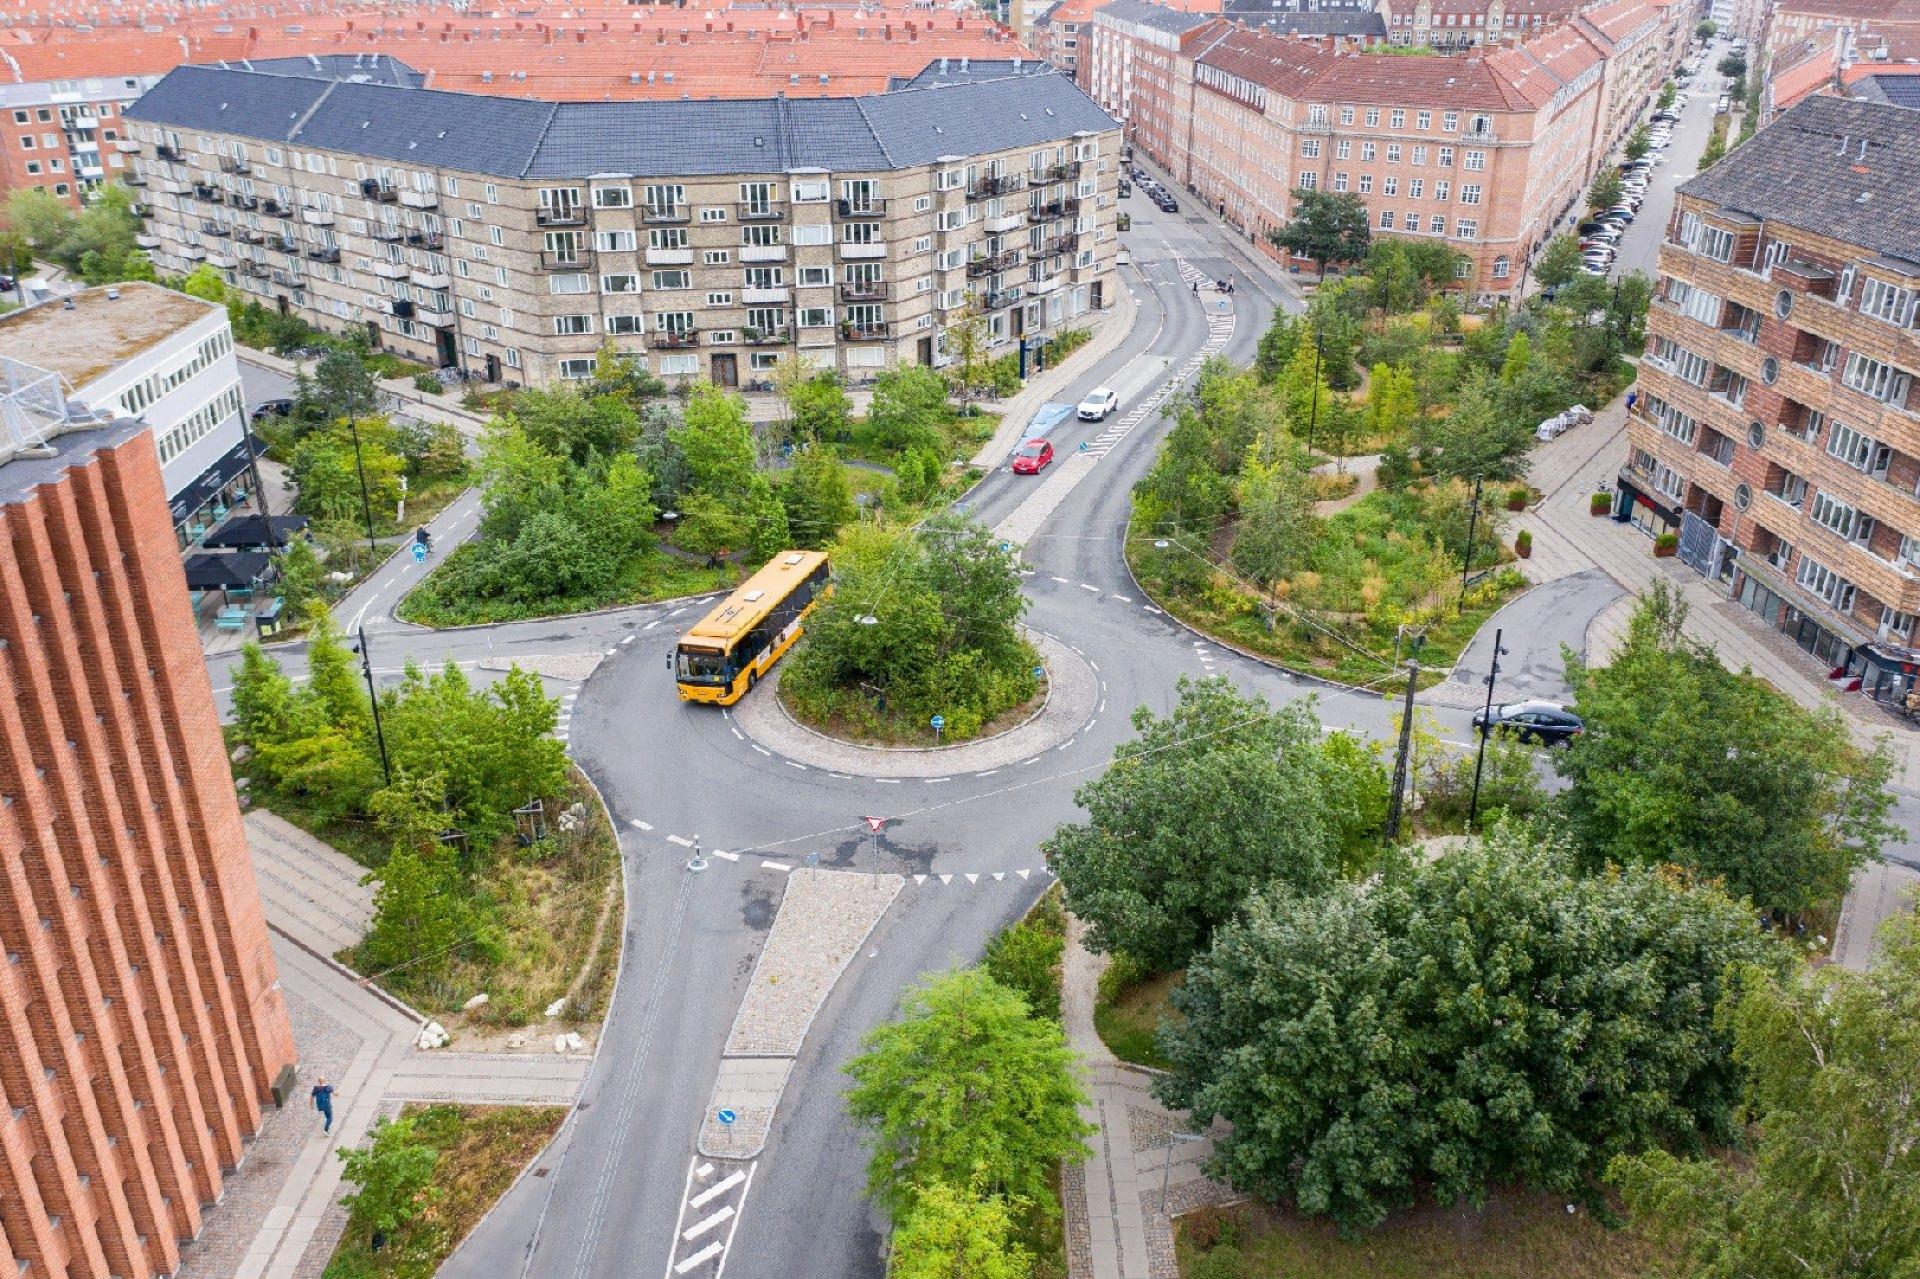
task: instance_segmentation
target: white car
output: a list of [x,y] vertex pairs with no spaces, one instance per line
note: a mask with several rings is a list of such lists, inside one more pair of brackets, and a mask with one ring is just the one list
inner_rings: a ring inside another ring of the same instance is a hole
[[1104,419],[1116,410],[1118,405],[1118,395],[1113,389],[1106,387],[1097,387],[1078,404],[1077,415],[1080,420],[1089,421],[1099,421]]

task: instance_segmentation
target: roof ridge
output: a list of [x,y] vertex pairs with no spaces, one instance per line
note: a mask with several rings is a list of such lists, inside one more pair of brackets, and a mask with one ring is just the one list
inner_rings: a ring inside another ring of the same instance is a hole
[[860,95],[852,99],[863,123],[872,137],[875,146],[891,165],[895,164],[893,154],[881,137],[881,131],[868,113],[866,107],[866,100],[870,95]]
[[326,86],[305,111],[300,114],[286,132],[285,139],[289,143],[295,140],[304,126],[328,99],[334,90],[342,81],[335,79],[326,82]]
[[523,180],[529,175],[547,140],[548,134],[558,116],[562,103],[557,101],[550,104],[546,120],[542,124],[536,141],[528,150],[525,160],[517,176]]

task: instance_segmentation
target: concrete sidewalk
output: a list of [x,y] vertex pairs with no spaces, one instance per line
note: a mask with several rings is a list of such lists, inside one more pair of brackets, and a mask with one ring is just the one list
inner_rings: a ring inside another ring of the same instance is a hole
[[1096,324],[1090,340],[1059,363],[1032,376],[1018,393],[1004,400],[982,406],[1003,416],[992,438],[981,447],[971,460],[974,466],[991,468],[1005,459],[1022,439],[1034,410],[1061,395],[1093,365],[1117,348],[1132,331],[1137,310],[1131,285],[1123,280],[1112,305],[1100,314],[1083,317]]
[[1091,955],[1081,944],[1082,925],[1071,917],[1062,973],[1064,1022],[1069,1045],[1079,1058],[1090,1099],[1080,1116],[1098,1130],[1089,1143],[1094,1153],[1085,1163],[1064,1168],[1062,1190],[1070,1279],[1179,1279],[1170,1218],[1205,1204],[1227,1203],[1242,1197],[1230,1188],[1203,1177],[1201,1166],[1213,1151],[1212,1138],[1174,1140],[1189,1131],[1185,1114],[1167,1111],[1149,1093],[1150,1072],[1118,1062],[1100,1039],[1093,1023],[1094,992],[1106,958]]

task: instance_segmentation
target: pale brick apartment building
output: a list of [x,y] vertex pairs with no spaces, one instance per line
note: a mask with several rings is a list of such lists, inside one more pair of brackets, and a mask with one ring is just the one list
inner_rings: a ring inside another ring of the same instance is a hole
[[8,360],[11,393],[0,400],[0,827],[0,1244],[21,1279],[141,1279],[173,1273],[256,1130],[273,1087],[290,1079],[295,1050],[257,893],[206,667],[190,614],[155,439],[143,421],[68,412],[58,389],[18,380]]
[[1661,282],[1627,434],[1630,451],[1619,477],[1617,515],[1650,533],[1677,532],[1680,556],[1831,669],[1883,701],[1904,697],[1920,659],[1914,622],[1920,611],[1920,234],[1920,112],[1889,105],[1815,96],[1793,109],[1707,172],[1683,186],[1660,258]]
[[703,376],[728,386],[770,381],[780,360],[798,358],[858,380],[900,363],[947,363],[947,328],[971,307],[980,307],[995,345],[1084,325],[1113,301],[1119,128],[1060,73],[968,76],[936,64],[898,90],[855,98],[558,103],[196,66],[173,71],[131,111],[136,182],[148,191],[151,253],[166,272],[212,263],[243,291],[330,330],[360,329],[375,343],[437,366],[460,365],[490,381],[543,382],[588,377],[599,346],[609,339],[665,377]]

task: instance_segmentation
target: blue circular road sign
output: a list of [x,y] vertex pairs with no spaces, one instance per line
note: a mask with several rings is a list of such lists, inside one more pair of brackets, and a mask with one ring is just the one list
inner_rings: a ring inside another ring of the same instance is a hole
[[937,714],[932,717],[930,722],[933,729],[939,730],[944,728],[945,721],[943,716]]
[[424,562],[428,554],[428,547],[423,543],[417,541],[412,544],[412,556],[416,563]]
[[717,1111],[716,1118],[721,1124],[729,1126],[736,1122],[737,1118],[736,1112],[730,1109],[724,1108]]

